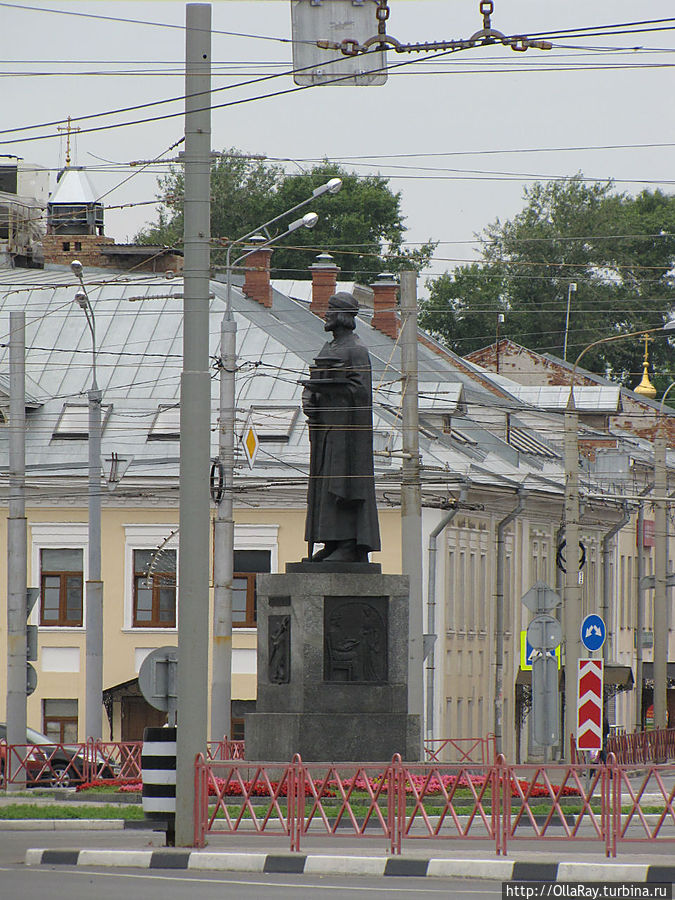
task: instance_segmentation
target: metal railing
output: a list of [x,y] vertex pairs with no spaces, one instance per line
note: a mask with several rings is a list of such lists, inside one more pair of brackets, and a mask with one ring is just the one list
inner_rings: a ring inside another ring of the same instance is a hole
[[[35,744],[9,745],[0,739],[0,787],[5,787],[6,783],[25,784],[30,787],[69,787],[104,782],[130,785],[141,782],[141,761],[142,741],[128,742],[98,741],[92,740],[74,744]],[[216,760],[243,759],[244,745],[243,741],[230,741],[226,738],[220,741],[207,742],[208,758]]]
[[487,765],[494,764],[496,757],[496,737],[491,733],[482,738],[462,738],[428,739],[424,741],[424,749],[426,762],[434,762]]
[[207,835],[241,833],[287,838],[292,852],[299,852],[305,835],[378,839],[385,842],[391,854],[401,854],[404,843],[414,840],[490,841],[497,855],[505,855],[513,841],[598,842],[609,856],[616,856],[618,846],[627,841],[675,841],[675,765],[650,767],[636,780],[611,754],[606,765],[509,766],[501,755],[493,765],[405,764],[396,754],[389,763],[305,764],[297,754],[291,764],[209,761],[198,755],[195,770],[195,789],[198,797],[194,837],[197,847],[205,844]]

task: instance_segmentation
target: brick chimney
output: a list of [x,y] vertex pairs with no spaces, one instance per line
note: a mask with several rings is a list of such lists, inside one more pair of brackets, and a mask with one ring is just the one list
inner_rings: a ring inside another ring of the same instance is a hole
[[319,317],[324,318],[328,306],[328,302],[331,296],[336,293],[337,279],[340,269],[334,262],[333,257],[327,253],[323,253],[317,256],[316,260],[309,268],[312,275],[312,297],[309,310]]
[[[252,253],[242,262],[245,269],[245,276],[243,291],[248,297],[258,302],[266,308],[271,308],[273,293],[270,278],[270,260],[273,251],[269,248],[262,248]],[[257,236],[250,240],[250,249],[254,249]],[[263,243],[266,239],[261,236],[257,239]]]
[[371,284],[373,291],[373,302],[374,310],[371,325],[395,340],[398,336],[399,328],[399,320],[396,313],[398,285],[392,273],[381,273],[376,282]]

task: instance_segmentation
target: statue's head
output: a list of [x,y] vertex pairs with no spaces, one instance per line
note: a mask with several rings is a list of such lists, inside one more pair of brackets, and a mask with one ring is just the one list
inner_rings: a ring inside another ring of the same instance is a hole
[[326,331],[333,331],[337,328],[343,328],[347,330],[355,330],[355,318],[359,309],[358,303],[352,294],[344,291],[341,291],[331,296],[328,303],[328,309],[326,314],[324,327]]

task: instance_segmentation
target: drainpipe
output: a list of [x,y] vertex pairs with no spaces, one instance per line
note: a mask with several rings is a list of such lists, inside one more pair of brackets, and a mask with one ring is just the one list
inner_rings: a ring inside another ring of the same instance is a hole
[[434,732],[435,657],[434,649],[436,634],[435,614],[436,610],[435,592],[436,588],[436,562],[437,540],[438,536],[452,521],[459,510],[459,506],[466,500],[469,487],[468,480],[461,489],[459,498],[456,507],[448,512],[433,529],[429,535],[428,554],[427,623],[427,632],[432,645],[426,658],[426,719],[425,728],[427,740],[432,740]]
[[503,679],[504,657],[504,584],[505,550],[505,532],[507,527],[522,511],[525,505],[526,491],[522,488],[517,489],[518,500],[516,505],[510,513],[497,524],[497,553],[496,576],[495,609],[495,682],[494,709],[494,729],[496,754],[501,754],[503,750],[503,731],[502,727],[503,709]]
[[611,560],[610,543],[614,537],[630,520],[630,513],[628,505],[624,502],[622,519],[605,534],[602,539],[602,551],[603,589],[601,611],[601,616],[606,626],[606,638],[603,648],[603,659],[606,666],[610,660],[610,653],[609,638],[610,634],[609,619],[611,581],[610,576],[610,564]]

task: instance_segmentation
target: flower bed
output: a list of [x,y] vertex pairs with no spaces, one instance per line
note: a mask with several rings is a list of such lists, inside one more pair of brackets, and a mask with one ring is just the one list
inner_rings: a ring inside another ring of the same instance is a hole
[[[436,796],[455,791],[460,787],[481,793],[490,777],[486,775],[437,775],[427,776],[408,773],[405,777],[405,794]],[[380,776],[368,780],[361,775],[354,778],[309,781],[305,780],[305,796],[337,797],[339,793],[353,794],[358,791],[370,795],[387,795],[389,785]],[[242,781],[213,778],[209,782],[209,795],[238,797],[243,795],[261,797],[274,796],[287,797],[287,782],[258,780],[254,781]],[[569,785],[549,787],[538,782],[533,785],[528,781],[511,779],[511,797],[526,796],[530,798],[565,797],[578,797],[581,793],[576,787]],[[118,793],[142,793],[142,781],[131,781],[118,786]],[[95,780],[77,786],[77,792],[111,786],[111,781]]]

